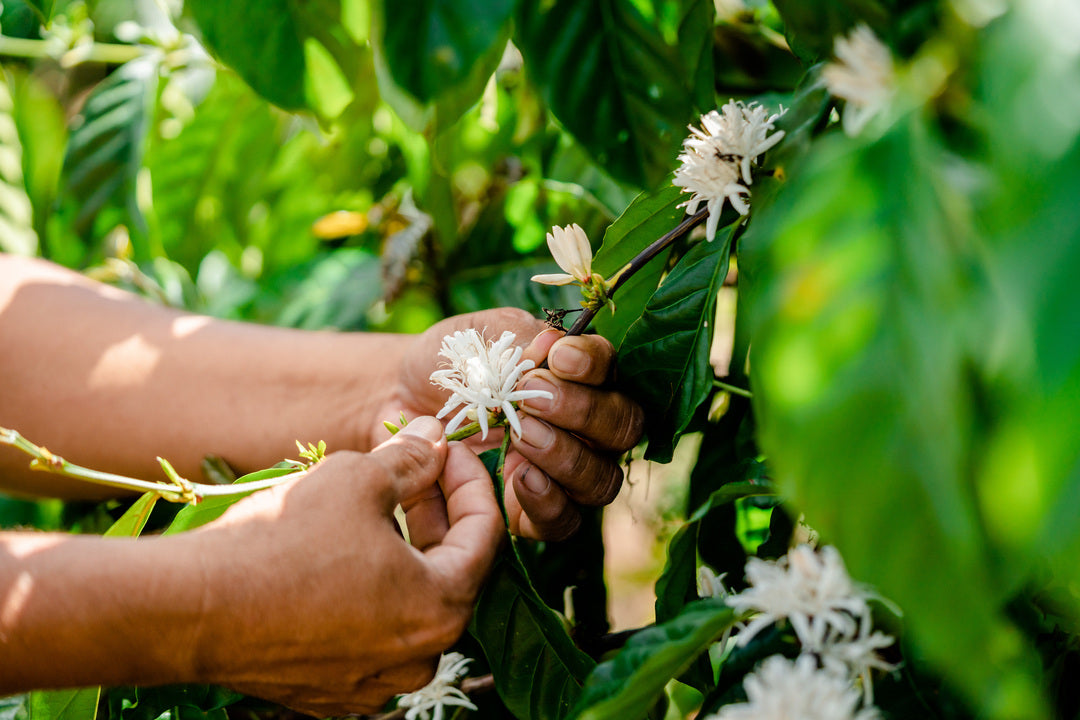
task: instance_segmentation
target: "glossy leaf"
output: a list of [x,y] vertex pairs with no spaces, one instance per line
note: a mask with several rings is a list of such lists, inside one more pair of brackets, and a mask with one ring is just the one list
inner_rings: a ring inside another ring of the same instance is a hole
[[43,25],[47,25],[51,18],[55,4],[53,0],[23,0],[27,5],[34,10]]
[[709,599],[688,605],[679,615],[668,622],[645,629],[634,635],[614,658],[599,665],[590,675],[580,699],[571,716],[575,720],[633,720],[646,717],[649,709],[663,694],[665,685],[685,670],[735,623],[736,614],[721,601]]
[[29,698],[27,720],[95,720],[101,689],[97,687],[77,689],[37,691],[31,692]]
[[155,493],[148,492],[139,497],[125,512],[104,534],[111,537],[139,537],[156,503],[160,496]]
[[130,220],[140,228],[143,224],[142,215],[135,201],[135,181],[142,163],[148,126],[151,119],[158,85],[158,59],[151,54],[124,64],[99,85],[88,98],[71,133],[63,168],[64,200],[78,205],[73,227],[80,234],[87,233],[98,213],[110,203],[123,208]]
[[641,317],[631,325],[620,348],[619,359],[623,380],[646,410],[646,427],[649,443],[646,458],[663,462],[670,461],[675,442],[688,425],[694,413],[710,391],[714,375],[709,359],[712,337],[712,324],[717,293],[727,275],[731,233],[719,231],[715,242],[699,242],[685,254],[649,300]]
[[[816,148],[814,159],[793,172],[788,186],[741,240],[743,265],[752,268],[753,341],[754,399],[762,447],[775,468],[781,493],[842,551],[851,573],[903,607],[912,639],[990,717],[1036,717],[1040,713],[1032,653],[1025,649],[1001,612],[1007,584],[994,580],[992,555],[985,546],[969,478],[981,464],[975,439],[981,421],[971,363],[983,347],[967,304],[986,276],[968,229],[956,221],[957,187],[946,183],[936,162],[943,152],[928,129],[916,116],[903,120],[880,141],[852,146],[837,138]],[[887,543],[867,542],[872,537],[888,537]]]
[[[537,84],[554,115],[615,178],[639,187],[655,187],[671,172],[678,148],[696,112],[712,109],[711,73],[699,73],[701,39],[709,34],[711,22],[688,22],[676,29],[678,36],[671,44],[656,25],[645,18],[635,4],[610,0],[593,2],[521,0],[513,39],[524,55],[527,71]],[[709,4],[695,0],[694,4],[711,18]],[[682,56],[684,46],[690,58]]]
[[242,699],[242,694],[217,686],[188,684],[150,687],[120,687],[109,689],[106,695],[110,720],[157,720],[168,712],[173,720],[228,720],[224,709]]
[[0,720],[27,720],[29,701],[29,695],[24,694],[22,695],[13,695],[0,698]]
[[576,647],[569,636],[561,618],[541,601],[516,558],[509,552],[503,553],[479,596],[470,630],[482,647],[495,678],[496,688],[507,708],[520,720],[562,720],[579,697],[584,680],[594,665],[593,661]]
[[[593,270],[609,280],[646,247],[672,229],[685,216],[685,211],[678,207],[685,199],[679,187],[670,184],[656,194],[641,193],[607,229],[602,245],[595,255]],[[608,308],[598,314],[594,322],[595,328],[618,348],[631,324],[641,315],[649,299],[659,283],[670,253],[667,249],[634,274],[616,293],[614,314]]]

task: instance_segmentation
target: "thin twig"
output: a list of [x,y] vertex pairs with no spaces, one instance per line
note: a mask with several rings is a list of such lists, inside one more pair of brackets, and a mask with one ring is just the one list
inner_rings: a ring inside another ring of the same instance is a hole
[[712,384],[716,387],[727,392],[747,398],[752,398],[752,393],[748,390],[729,384],[718,379],[714,379]]
[[30,469],[37,470],[124,490],[155,493],[169,502],[195,502],[203,498],[246,494],[272,487],[305,474],[306,470],[302,469],[276,477],[233,485],[213,485],[191,482],[179,476],[165,460],[158,459],[171,482],[148,481],[96,470],[72,463],[44,448],[33,443],[14,430],[0,427],[0,445],[8,445],[30,456]]

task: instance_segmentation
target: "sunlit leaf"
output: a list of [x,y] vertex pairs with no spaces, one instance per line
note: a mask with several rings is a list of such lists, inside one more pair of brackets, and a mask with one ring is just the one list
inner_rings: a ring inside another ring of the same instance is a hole
[[0,74],[0,250],[25,255],[32,255],[37,251],[38,239],[33,227],[33,210],[24,181],[22,158],[23,150],[14,113],[15,108],[12,94],[4,77]]
[[[248,495],[241,493],[231,495],[215,496],[202,500],[196,504],[188,504],[181,510],[163,534],[169,535],[193,529],[207,524],[220,517],[227,509]],[[296,472],[296,468],[290,467],[274,467],[245,475],[237,479],[233,485],[281,477]]]
[[27,720],[92,720],[96,718],[98,701],[102,688],[94,687],[80,689],[37,691],[30,693],[29,699]]
[[854,577],[871,584],[903,608],[911,639],[990,717],[1037,717],[1039,700],[1034,681],[1034,657],[1001,614],[1007,585],[994,579],[995,561],[985,542],[970,482],[979,463],[976,433],[981,421],[971,359],[983,347],[966,301],[986,278],[974,242],[955,212],[958,199],[936,162],[943,153],[919,118],[907,118],[879,141],[854,147],[837,138],[817,146],[813,160],[793,171],[788,185],[741,241],[743,266],[753,267],[748,296],[755,321],[752,355],[755,406],[763,449],[775,468],[780,492],[841,550]]
[[136,537],[140,535],[148,519],[153,508],[160,496],[156,493],[148,492],[139,497],[125,512],[104,534],[111,537]]

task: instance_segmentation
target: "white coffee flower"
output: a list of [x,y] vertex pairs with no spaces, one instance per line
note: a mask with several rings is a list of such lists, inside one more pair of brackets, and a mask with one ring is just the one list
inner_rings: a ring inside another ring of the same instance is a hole
[[405,716],[406,720],[443,720],[445,706],[465,707],[474,710],[478,709],[457,686],[458,682],[465,674],[471,659],[455,652],[442,655],[435,676],[429,684],[417,691],[401,696],[398,701],[398,707],[407,708]]
[[775,122],[785,111],[770,115],[764,107],[754,103],[747,105],[740,101],[730,101],[722,107],[720,112],[712,111],[701,117],[702,130],[690,126],[691,135],[683,142],[683,153],[679,155],[680,167],[676,170],[673,184],[692,194],[690,199],[683,204],[689,214],[696,213],[700,203],[705,203],[709,212],[705,236],[710,239],[714,236],[724,203],[729,202],[736,211],[743,215],[749,214],[749,186],[752,182],[751,169],[759,156],[776,145],[784,136],[784,131],[773,132]]
[[703,565],[698,569],[697,578],[698,597],[703,598],[718,598],[722,599],[727,598],[730,594],[723,581],[727,573],[723,573],[718,575],[708,566]]
[[831,636],[855,637],[862,621],[870,615],[868,600],[874,596],[851,581],[838,550],[828,545],[817,552],[805,545],[799,545],[775,562],[750,557],[746,566],[746,578],[751,587],[727,599],[733,609],[759,612],[737,638],[740,645],[744,645],[763,628],[784,619],[789,620],[804,649],[819,651]]
[[560,273],[535,275],[530,279],[535,282],[551,285],[564,285],[576,282],[588,285],[592,279],[591,261],[593,257],[590,242],[585,232],[575,223],[564,228],[554,227],[546,236],[549,249],[556,262],[566,273]]
[[713,717],[717,720],[875,720],[880,717],[876,708],[866,707],[859,709],[860,695],[847,678],[834,673],[827,668],[819,668],[814,657],[803,655],[793,662],[777,654],[764,660],[755,671],[743,679],[748,702],[726,705]]
[[450,367],[433,372],[430,378],[432,384],[451,390],[451,396],[436,417],[441,419],[459,406],[465,405],[450,421],[446,429],[447,434],[453,433],[465,419],[476,420],[480,425],[482,438],[486,439],[489,427],[487,414],[502,412],[515,432],[521,433],[520,422],[512,403],[527,399],[544,397],[553,400],[551,392],[539,390],[515,390],[516,386],[523,374],[534,367],[533,360],[520,361],[523,349],[514,345],[516,335],[506,330],[496,342],[489,344],[474,328],[444,336],[440,354],[449,361]]
[[895,80],[893,61],[891,51],[865,24],[859,24],[846,36],[837,37],[834,42],[834,55],[838,61],[829,63],[822,69],[822,76],[829,93],[847,102],[842,115],[842,125],[846,135],[856,136],[874,116],[887,106],[894,92]]
[[895,638],[880,631],[872,631],[870,616],[866,615],[862,619],[857,633],[852,637],[839,635],[827,637],[825,642],[816,652],[823,666],[839,674],[844,674],[852,679],[859,678],[862,684],[865,703],[870,704],[873,700],[871,671],[876,669],[888,672],[895,670],[897,666],[884,660],[876,651],[893,645]]

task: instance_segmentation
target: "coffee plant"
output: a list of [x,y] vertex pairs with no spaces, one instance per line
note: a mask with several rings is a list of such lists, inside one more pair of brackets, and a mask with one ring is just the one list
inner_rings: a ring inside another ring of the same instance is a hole
[[[519,720],[632,720],[636,718],[1080,718],[1080,204],[1080,9],[1064,0],[405,0],[4,0],[0,23],[0,249],[49,258],[170,305],[217,316],[306,328],[415,332],[448,315],[510,304],[549,316],[573,333],[598,331],[618,348],[618,384],[646,409],[646,439],[634,458],[663,463],[684,451],[686,499],[655,589],[655,624],[631,631],[610,632],[598,512],[568,542],[510,542],[481,593],[470,628],[428,689],[386,708],[391,717],[515,717]],[[0,718],[168,720],[288,717],[288,710],[219,687],[183,686],[37,692],[0,701]],[[157,501],[201,498],[200,486],[172,474],[129,506],[0,502],[3,523],[130,535],[191,529],[218,517],[237,495],[214,496],[182,508]],[[460,435],[514,422],[516,394],[494,397],[491,383],[519,372],[511,340],[460,336],[443,345],[450,368],[435,380],[455,394],[444,412]],[[318,461],[325,448],[306,447],[301,460],[237,480],[266,484]],[[1,438],[46,462],[41,450],[11,429]],[[484,454],[497,482],[501,454]]]

